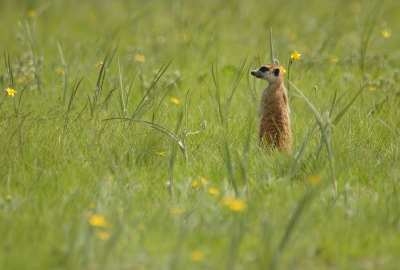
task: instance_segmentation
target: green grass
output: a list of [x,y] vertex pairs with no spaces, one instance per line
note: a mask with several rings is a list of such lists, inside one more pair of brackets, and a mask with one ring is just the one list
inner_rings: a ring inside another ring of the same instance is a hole
[[[0,269],[396,269],[400,263],[399,177],[400,173],[400,95],[399,6],[396,0],[351,2],[299,1],[261,3],[257,1],[89,1],[3,0],[0,4],[1,26],[0,48],[5,57],[0,72],[0,166]],[[292,64],[286,86],[290,88],[293,154],[262,151],[257,146],[257,121],[259,97],[266,84],[249,75],[249,71],[271,61],[271,53],[287,69],[290,55],[295,50],[301,54],[301,59]],[[90,222],[94,214],[105,218],[100,227]],[[4,90],[10,86],[18,93],[13,98]],[[210,194],[209,188],[217,189],[219,194]],[[30,10],[35,10],[35,17],[27,16]],[[225,205],[236,198],[236,205]]]

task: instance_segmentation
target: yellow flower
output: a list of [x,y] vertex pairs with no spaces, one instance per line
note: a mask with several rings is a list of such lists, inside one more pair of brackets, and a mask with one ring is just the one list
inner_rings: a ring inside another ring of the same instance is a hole
[[89,220],[90,224],[95,227],[104,227],[106,225],[106,221],[104,216],[102,215],[92,215]]
[[29,10],[27,14],[27,15],[29,18],[33,18],[36,17],[36,12],[33,10]]
[[157,155],[165,157],[163,156],[165,156],[165,152],[156,152]]
[[200,251],[195,251],[193,252],[192,252],[190,256],[190,260],[195,261],[202,261],[204,258],[204,253]]
[[24,81],[27,80],[23,77],[19,77],[18,79],[17,77],[17,82],[20,83],[26,82]]
[[290,56],[291,59],[295,61],[300,60],[301,54],[300,54],[295,50]]
[[94,66],[98,68],[99,68],[103,66],[103,62],[101,61],[100,61]]
[[176,98],[170,98],[170,101],[173,103],[178,105],[179,103],[180,105],[180,101]]
[[215,188],[209,188],[208,191],[209,193],[217,196],[219,195],[219,191]]
[[6,89],[6,90],[8,94],[9,95],[13,97],[14,97],[17,92],[17,91],[9,87]]
[[110,235],[110,233],[106,231],[99,231],[97,234],[97,238],[101,240],[105,240],[109,239]]
[[56,69],[56,73],[63,75],[65,74],[65,72],[63,68],[60,67]]
[[182,213],[181,209],[177,207],[175,207],[170,211],[174,214],[177,214],[178,215]]
[[135,58],[136,61],[143,63],[147,60],[146,59],[144,55],[137,54]]
[[380,31],[381,35],[385,38],[389,38],[391,35],[388,31],[384,29],[385,30],[382,30]]
[[201,185],[199,182],[195,181],[190,185],[195,188],[199,188]]
[[228,196],[224,196],[221,201],[222,204],[226,206],[229,206],[231,210],[236,211],[243,211],[247,206],[245,202],[241,200],[237,199],[233,197]]
[[321,175],[313,175],[309,177],[308,182],[313,185],[317,185],[320,184],[320,183],[322,179]]
[[339,59],[338,57],[333,55],[334,56],[330,56],[330,62],[335,63],[337,63]]
[[371,86],[370,85],[369,90],[373,92],[377,90],[377,87],[375,86]]
[[281,69],[284,74],[288,71],[282,66],[280,66]]

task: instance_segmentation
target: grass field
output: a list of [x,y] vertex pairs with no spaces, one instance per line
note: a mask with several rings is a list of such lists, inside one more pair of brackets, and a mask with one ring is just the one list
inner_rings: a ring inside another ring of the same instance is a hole
[[[400,161],[400,29],[399,4],[397,0],[378,1],[218,1],[38,0],[1,0],[0,48],[4,58],[0,67],[0,181],[0,269],[397,269],[400,264]],[[249,71],[272,61],[271,52],[286,70],[285,83],[290,92],[293,150],[291,154],[259,150],[257,134],[258,102],[267,82],[254,79]],[[301,55],[300,60],[290,62],[290,56],[295,50]]]

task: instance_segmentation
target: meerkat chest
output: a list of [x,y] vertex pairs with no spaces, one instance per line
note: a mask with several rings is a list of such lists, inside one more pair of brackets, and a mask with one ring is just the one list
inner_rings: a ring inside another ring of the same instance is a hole
[[280,105],[287,105],[288,101],[287,94],[287,92],[285,88],[274,88],[268,87],[263,91],[260,102],[261,107],[263,107],[267,105],[271,105],[275,104]]

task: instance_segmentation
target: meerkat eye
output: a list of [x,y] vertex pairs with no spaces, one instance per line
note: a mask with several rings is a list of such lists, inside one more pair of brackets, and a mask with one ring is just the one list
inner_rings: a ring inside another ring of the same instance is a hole
[[259,70],[264,73],[265,72],[270,70],[266,67],[264,66],[263,66],[259,69]]
[[274,70],[275,77],[276,76],[278,76],[280,72],[280,70],[278,68]]

